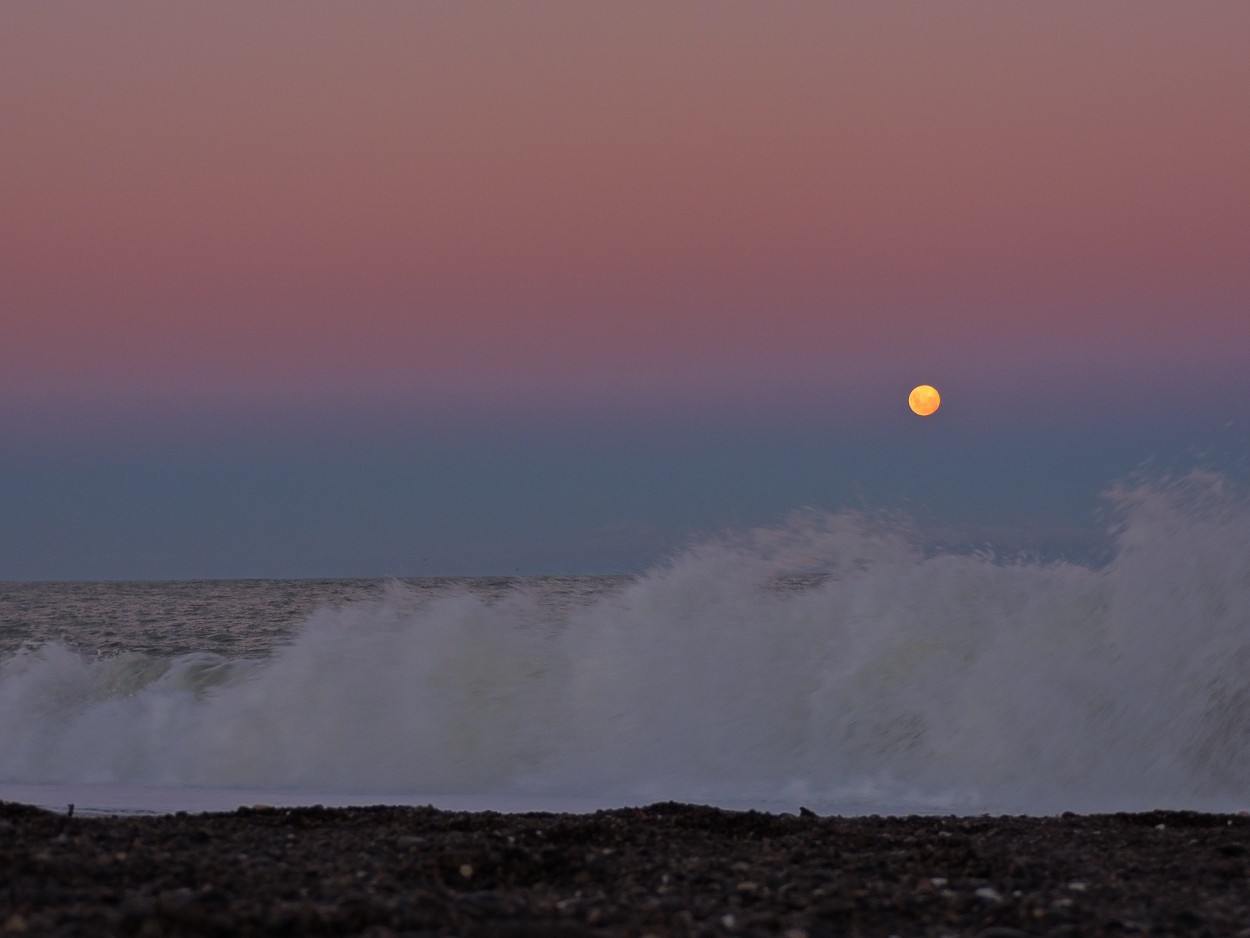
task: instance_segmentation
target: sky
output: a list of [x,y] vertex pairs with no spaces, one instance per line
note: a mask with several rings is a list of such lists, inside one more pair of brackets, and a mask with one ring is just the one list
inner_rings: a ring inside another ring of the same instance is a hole
[[[1250,3],[1112,2],[528,2],[507,4],[220,0],[211,4],[9,0],[0,18],[0,580],[638,572],[708,534],[782,523],[796,509],[905,512],[927,530],[969,543],[1086,552],[1106,528],[1099,492],[1132,473],[1203,465],[1244,472],[1250,450]],[[921,382],[940,388],[944,407],[927,419],[906,410],[907,392]]]

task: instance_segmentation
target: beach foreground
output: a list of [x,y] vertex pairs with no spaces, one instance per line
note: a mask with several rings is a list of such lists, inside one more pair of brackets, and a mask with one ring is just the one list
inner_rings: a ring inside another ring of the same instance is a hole
[[76,817],[0,802],[0,930],[12,933],[82,935],[455,935],[478,936],[775,935],[985,935],[1250,935],[1250,817],[1180,812],[1049,817],[817,817],[739,812],[671,803],[577,815],[443,812],[429,808],[244,808],[232,813],[152,816]]

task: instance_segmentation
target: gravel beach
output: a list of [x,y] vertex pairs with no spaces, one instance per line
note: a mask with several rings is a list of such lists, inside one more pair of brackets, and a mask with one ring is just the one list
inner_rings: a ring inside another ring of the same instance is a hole
[[656,936],[733,935],[831,936],[1048,935],[1250,935],[1250,817],[1179,812],[1048,817],[825,817],[737,812],[672,803],[578,815],[444,812],[429,808],[280,809],[257,807],[219,814],[74,818],[21,805],[0,803],[0,931],[32,935],[165,935]]

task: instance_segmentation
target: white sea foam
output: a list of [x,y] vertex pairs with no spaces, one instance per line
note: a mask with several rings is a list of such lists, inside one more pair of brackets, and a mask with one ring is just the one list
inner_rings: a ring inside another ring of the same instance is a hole
[[410,792],[620,803],[672,798],[734,804],[884,805],[1035,812],[1158,807],[1241,808],[1250,803],[1250,504],[1218,477],[1194,473],[1172,483],[1121,488],[1112,494],[1120,517],[1112,560],[1101,568],[927,552],[905,526],[848,514],[801,514],[781,528],[707,541],[597,601],[558,612],[521,592],[494,603],[460,592],[425,601],[398,584],[382,598],[318,610],[287,645],[266,659],[231,660],[207,655],[85,657],[57,643],[11,657],[0,664],[0,782],[16,785],[167,785],[385,793]]

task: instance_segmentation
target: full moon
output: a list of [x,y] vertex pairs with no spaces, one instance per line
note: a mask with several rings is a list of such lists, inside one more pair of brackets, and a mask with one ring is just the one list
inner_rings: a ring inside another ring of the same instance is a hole
[[929,385],[919,385],[910,392],[908,403],[911,410],[919,416],[929,416],[939,409],[941,401],[939,393],[935,388]]

